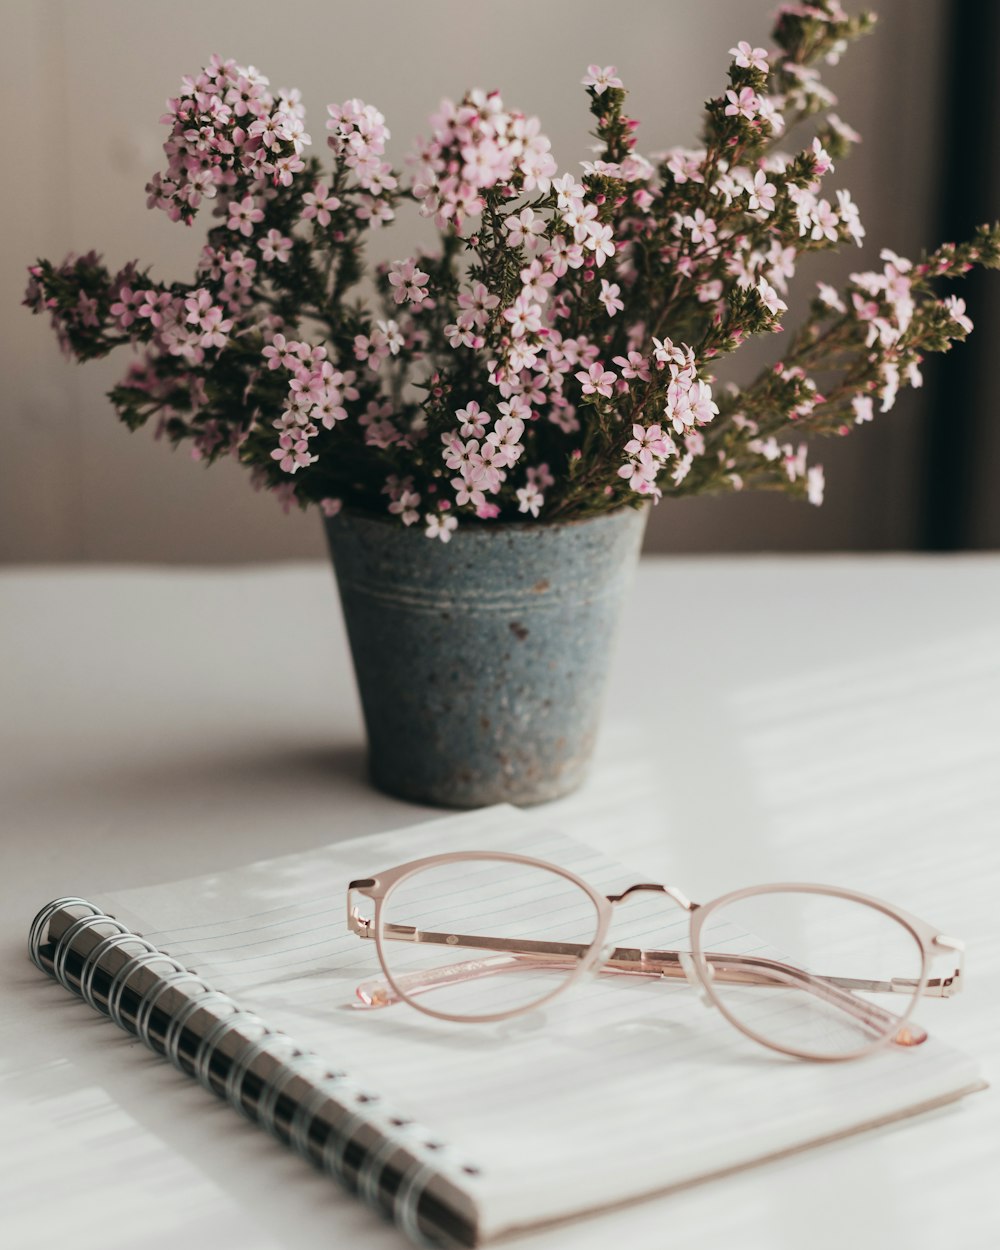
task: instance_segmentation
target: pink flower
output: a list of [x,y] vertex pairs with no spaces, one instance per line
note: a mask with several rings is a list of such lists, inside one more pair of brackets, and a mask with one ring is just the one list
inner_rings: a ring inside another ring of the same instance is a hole
[[442,457],[447,468],[453,471],[464,472],[472,463],[479,450],[480,442],[474,438],[464,442],[452,431],[447,431],[441,436],[444,446]]
[[119,291],[118,300],[110,306],[110,314],[117,319],[119,325],[124,329],[128,328],[135,320],[139,306],[142,301],[140,295],[127,286],[123,286]]
[[293,154],[281,156],[274,164],[274,177],[276,182],[283,186],[291,186],[295,174],[300,172],[306,167],[301,158]]
[[283,471],[293,474],[301,467],[306,467],[314,462],[319,458],[308,453],[308,443],[306,438],[299,438],[288,432],[280,434],[278,447],[271,452],[271,458],[279,462]]
[[196,291],[190,296],[185,298],[185,306],[187,313],[186,320],[187,324],[200,326],[205,316],[213,305],[213,297],[207,289],[201,288]]
[[549,267],[556,278],[563,277],[569,268],[579,269],[583,264],[583,248],[577,243],[571,243],[561,234],[553,238],[550,246],[543,255],[543,263]]
[[508,233],[508,240],[511,247],[524,247],[530,250],[537,246],[539,239],[545,229],[545,221],[534,213],[530,207],[525,207],[516,215],[512,215],[505,220],[504,226]]
[[322,183],[317,183],[311,192],[303,193],[303,201],[306,206],[303,210],[301,215],[303,219],[315,219],[320,226],[328,226],[331,221],[331,213],[341,206],[341,202],[337,197],[330,194],[327,186]]
[[522,296],[539,304],[543,304],[548,300],[549,288],[555,284],[557,280],[556,274],[545,269],[542,261],[536,258],[526,267],[521,270],[520,277],[523,284]]
[[202,319],[202,334],[200,341],[201,347],[214,347],[221,348],[225,346],[228,340],[228,334],[233,325],[232,319],[224,319],[223,310],[216,305],[208,311]]
[[820,142],[818,138],[813,138],[811,146],[815,167],[815,172],[818,178],[835,169],[831,158]]
[[418,508],[421,501],[421,495],[417,492],[404,488],[399,494],[388,506],[388,511],[393,514],[399,515],[404,525],[409,526],[419,521],[419,513]]
[[88,297],[82,289],[78,294],[77,307],[77,315],[82,325],[95,328],[100,322],[97,314],[98,304],[96,298]]
[[264,213],[262,209],[256,207],[253,196],[249,195],[238,202],[234,202],[229,205],[227,226],[230,230],[237,231],[247,237],[252,236],[254,225],[264,220]]
[[364,196],[356,212],[358,219],[364,221],[370,221],[373,227],[378,227],[394,219],[395,215],[387,200],[378,197]]
[[619,477],[626,479],[630,489],[640,494],[659,497],[660,493],[655,483],[662,465],[649,449],[645,448],[636,453],[635,457],[621,465],[617,471]]
[[676,452],[676,447],[671,438],[665,435],[660,424],[654,424],[648,427],[644,427],[639,424],[633,424],[632,430],[633,436],[624,449],[627,455],[638,456],[642,451],[647,450],[655,457],[665,459]]
[[617,356],[613,358],[613,362],[621,367],[621,377],[628,379],[637,379],[649,382],[650,376],[650,367],[648,362],[638,351],[629,351],[627,357]]
[[511,325],[511,334],[515,339],[535,333],[541,329],[541,306],[532,303],[522,294],[514,303],[511,308],[505,310],[503,316]]
[[581,383],[584,395],[597,394],[607,398],[612,396],[616,375],[611,371],[605,370],[599,362],[592,365],[587,371],[580,371],[575,374],[575,379]]
[[169,292],[158,292],[151,289],[142,293],[141,297],[143,301],[140,305],[138,311],[139,315],[148,318],[153,326],[158,328],[163,325],[164,316],[173,307],[173,298]]
[[668,152],[667,167],[677,185],[682,185],[689,181],[704,183],[704,175],[701,162],[705,159],[706,154],[705,150],[694,152],[676,148]]
[[489,321],[489,313],[500,304],[500,297],[491,293],[482,282],[476,281],[470,293],[460,292],[458,296],[458,305],[472,316],[472,324],[481,329],[486,327]]
[[450,483],[456,495],[455,503],[460,507],[470,504],[478,510],[487,504],[485,493],[479,487],[473,470],[468,470],[465,476],[452,478]]
[[581,199],[573,198],[562,212],[563,222],[573,231],[574,240],[578,243],[583,243],[586,239],[597,216],[598,210],[596,204],[586,203]]
[[768,73],[768,51],[758,47],[754,48],[746,41],[740,41],[735,48],[728,49],[730,54],[739,68],[752,68],[762,73]]
[[492,465],[502,469],[512,467],[520,457],[523,447],[520,442],[524,429],[524,422],[517,417],[505,416],[496,421],[494,428],[487,437],[486,443],[483,447],[481,454],[487,456]]
[[396,303],[412,302],[419,307],[426,299],[429,291],[423,284],[429,280],[429,274],[417,269],[413,258],[403,261],[393,263],[388,278],[389,283],[394,289],[394,298]]
[[692,242],[696,244],[703,242],[710,246],[714,245],[717,228],[716,222],[705,214],[701,208],[696,208],[694,214],[685,216],[682,221],[682,225],[690,232]]
[[878,317],[879,311],[879,306],[877,302],[873,300],[867,300],[858,292],[852,292],[851,296],[852,302],[857,319],[861,321],[869,321]]
[[489,416],[481,411],[480,406],[475,400],[468,402],[465,408],[456,410],[455,414],[460,420],[459,433],[462,439],[481,438],[489,422]]
[[833,243],[839,239],[838,229],[840,222],[838,215],[826,199],[820,199],[811,213],[812,227],[810,238],[816,242],[825,238]]
[[518,511],[522,513],[528,513],[537,518],[540,510],[544,503],[544,497],[541,491],[532,483],[524,487],[517,489],[515,493],[518,501]]
[[287,367],[287,363],[295,345],[287,342],[285,336],[277,332],[273,337],[271,343],[263,348],[262,355],[267,361],[269,370],[275,370],[280,367]]
[[759,98],[750,87],[742,87],[738,93],[731,89],[726,92],[726,98],[729,102],[725,109],[725,115],[742,117],[749,121],[753,121],[757,115],[760,104]]
[[342,509],[343,505],[343,501],[339,498],[327,497],[319,500],[319,506],[324,517],[332,517],[337,515]]
[[482,336],[475,332],[471,315],[467,314],[462,314],[455,323],[449,323],[444,326],[444,332],[451,347],[456,349],[461,346],[472,348],[481,347],[485,341]]
[[599,298],[603,304],[609,316],[614,316],[616,312],[624,309],[624,304],[620,298],[620,285],[610,283],[605,279],[601,279],[602,286]]
[[623,89],[623,83],[617,76],[617,70],[615,66],[601,67],[593,63],[588,68],[587,72],[581,81],[583,85],[593,89],[594,94],[599,96],[608,88]]
[[272,228],[258,243],[265,261],[270,262],[276,261],[282,263],[288,263],[293,243],[292,239],[281,235],[280,231]]
[[312,421],[317,422],[327,429],[332,429],[338,420],[347,420],[349,414],[340,402],[341,396],[339,391],[334,386],[323,389],[316,397],[316,403],[309,411],[309,415]]

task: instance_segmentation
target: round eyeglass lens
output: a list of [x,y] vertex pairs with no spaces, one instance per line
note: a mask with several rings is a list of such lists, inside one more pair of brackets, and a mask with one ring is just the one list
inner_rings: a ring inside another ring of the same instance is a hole
[[594,899],[575,882],[550,869],[503,859],[471,858],[450,861],[413,872],[391,888],[382,902],[378,941],[383,966],[399,995],[432,1014],[464,1019],[500,1018],[535,1006],[565,987],[589,952],[598,934],[599,916]]
[[923,956],[918,940],[905,924],[883,911],[855,899],[806,891],[759,891],[708,909],[700,933],[700,964],[719,1006],[738,1027],[765,1044],[805,1058],[840,1059],[860,1054],[889,1039],[904,1047],[924,1041],[927,1033],[907,1020],[922,980]]

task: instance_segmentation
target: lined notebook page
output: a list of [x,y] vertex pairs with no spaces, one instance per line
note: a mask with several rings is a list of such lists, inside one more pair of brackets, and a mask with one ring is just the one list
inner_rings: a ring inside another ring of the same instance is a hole
[[[346,929],[346,883],[424,855],[464,849],[515,851],[563,865],[609,894],[642,876],[548,825],[544,815],[495,807],[170,885],[103,896],[95,901],[206,979],[372,1089],[479,1170],[463,1180],[480,1209],[482,1238],[663,1190],[901,1115],[982,1085],[976,1062],[932,1038],[913,1050],[893,1047],[858,1063],[823,1065],[787,1059],[744,1038],[684,982],[622,977],[589,978],[532,1015],[494,1024],[460,1024],[435,1020],[403,1004],[372,1012],[352,1010],[357,984],[381,976],[374,945]],[[688,916],[660,894],[638,894],[618,909],[611,936],[621,944],[685,948]]]

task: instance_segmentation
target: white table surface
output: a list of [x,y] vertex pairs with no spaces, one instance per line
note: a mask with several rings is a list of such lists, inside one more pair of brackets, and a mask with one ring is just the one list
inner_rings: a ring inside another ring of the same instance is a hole
[[[402,1250],[402,1238],[355,1201],[37,972],[24,952],[31,915],[50,898],[170,880],[426,819],[430,811],[384,797],[366,787],[360,715],[331,574],[322,564],[241,570],[104,568],[10,570],[0,575],[0,1245],[7,1248],[289,1250]],[[549,809],[628,861],[700,899],[758,880],[829,880],[883,896],[969,941],[966,994],[922,1006],[920,1019],[943,1038],[983,1057],[990,1079],[1000,1081],[1000,556],[962,558],[855,557],[646,560],[626,611],[594,772],[583,792]],[[994,1088],[936,1113],[670,1196],[508,1243],[519,1250],[597,1250],[619,1244],[653,1250],[995,1249],[1000,1243],[1000,1100]]]

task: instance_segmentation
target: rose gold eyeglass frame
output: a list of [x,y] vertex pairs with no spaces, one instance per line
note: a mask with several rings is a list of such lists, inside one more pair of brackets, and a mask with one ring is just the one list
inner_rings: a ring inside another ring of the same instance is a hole
[[[797,1058],[832,1061],[859,1058],[890,1043],[909,1048],[926,1040],[927,1032],[909,1021],[921,996],[950,997],[962,988],[964,943],[903,910],[871,896],[836,887],[806,883],[781,883],[755,886],[727,893],[705,904],[692,903],[678,888],[658,883],[637,882],[616,895],[604,895],[573,872],[543,860],[506,852],[474,851],[428,856],[349,883],[347,894],[347,925],[360,938],[374,940],[385,980],[360,984],[356,1007],[370,1010],[403,1001],[437,1019],[468,1023],[498,1021],[531,1012],[554,999],[591,972],[686,980],[742,1034],[767,1047]],[[815,974],[777,960],[757,956],[704,952],[701,942],[702,928],[714,912],[741,899],[776,893],[812,894],[856,902],[897,921],[915,940],[921,957],[919,977],[873,980]],[[544,941],[423,930],[410,925],[386,923],[383,908],[394,887],[421,871],[456,862],[495,861],[535,868],[563,878],[584,892],[597,910],[597,929],[591,943]],[[715,982],[800,989],[855,1018],[867,1031],[880,1033],[871,1043],[847,1053],[820,1054],[785,1045],[753,1030],[732,1013],[715,989]],[[426,991],[519,968],[564,968],[568,956],[577,961],[557,987],[524,1006],[488,1014],[465,1015],[437,1010],[418,1000]],[[605,946],[615,907],[640,891],[665,895],[690,915],[690,952]],[[480,949],[494,954],[430,969],[393,975],[384,947],[391,940]],[[908,1009],[897,1015],[857,995],[856,991],[908,994]],[[946,953],[959,964],[948,976],[930,978],[931,960]],[[373,915],[362,916],[353,898],[356,894],[374,903]]]

